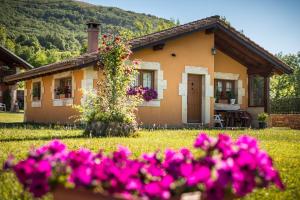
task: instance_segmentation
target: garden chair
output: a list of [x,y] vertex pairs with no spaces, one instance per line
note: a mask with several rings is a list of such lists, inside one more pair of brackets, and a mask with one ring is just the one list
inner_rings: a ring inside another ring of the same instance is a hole
[[7,112],[6,111],[6,105],[4,103],[0,103],[0,110]]
[[218,115],[214,115],[214,124],[217,125],[218,124],[221,128],[225,127],[223,125],[224,120],[222,119],[222,115],[220,114],[216,114]]

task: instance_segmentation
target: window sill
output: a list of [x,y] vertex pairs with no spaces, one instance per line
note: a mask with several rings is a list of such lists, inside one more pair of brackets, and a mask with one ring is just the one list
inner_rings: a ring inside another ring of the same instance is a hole
[[41,101],[40,100],[38,101],[34,101],[34,99],[31,103],[31,107],[41,107]]
[[73,98],[66,98],[62,99],[54,99],[53,102],[53,106],[58,106],[56,107],[63,106],[72,106],[73,104]]
[[160,107],[160,99],[156,99],[149,101],[145,101],[140,104],[139,107]]
[[217,110],[239,110],[240,108],[240,104],[229,104],[219,103],[215,103],[214,105],[214,109]]

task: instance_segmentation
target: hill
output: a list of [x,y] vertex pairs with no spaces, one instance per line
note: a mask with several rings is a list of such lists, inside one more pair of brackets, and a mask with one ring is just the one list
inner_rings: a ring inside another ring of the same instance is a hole
[[[160,18],[151,15],[141,14],[123,10],[118,8],[110,7],[98,6],[78,1],[66,0],[0,0],[0,43],[13,51],[36,66],[42,65],[79,54],[80,49],[83,49],[86,42],[87,35],[85,31],[85,24],[87,21],[94,20],[100,23],[102,32],[125,33],[130,36],[140,35],[164,29],[176,25],[173,21]],[[53,57],[49,60],[42,57],[44,57]],[[35,54],[45,54],[40,56]],[[39,59],[33,57],[40,57]]]

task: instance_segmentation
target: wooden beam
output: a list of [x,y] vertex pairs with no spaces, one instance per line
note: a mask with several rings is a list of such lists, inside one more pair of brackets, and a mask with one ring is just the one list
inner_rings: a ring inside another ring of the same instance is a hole
[[262,64],[267,64],[267,62],[263,59],[257,54],[256,54],[249,50],[243,45],[239,43],[235,40],[229,36],[223,33],[223,34],[216,32],[215,36],[216,43],[219,43],[226,44],[226,46],[230,45],[231,47],[232,48],[237,50],[241,52],[246,55],[247,55],[248,58]]
[[209,28],[205,30],[205,34],[209,34],[216,33],[214,32],[218,29],[215,27],[211,27],[213,28]]
[[237,61],[243,65],[249,68],[254,66],[261,65],[260,63],[257,63],[252,60],[251,60],[244,55],[242,55],[242,54],[231,47],[229,46],[225,47],[225,46],[220,44],[216,44],[216,48],[220,50]]
[[265,77],[264,78],[264,112],[269,113],[270,113],[270,78],[271,77],[267,76]]
[[249,75],[259,75],[265,77],[265,76],[269,76],[271,75],[273,71],[272,72],[272,67],[268,66],[259,66],[261,67],[252,68],[248,68],[247,73]]
[[159,43],[161,44],[157,44],[153,46],[153,50],[155,51],[162,50],[164,48],[165,44],[166,43]]

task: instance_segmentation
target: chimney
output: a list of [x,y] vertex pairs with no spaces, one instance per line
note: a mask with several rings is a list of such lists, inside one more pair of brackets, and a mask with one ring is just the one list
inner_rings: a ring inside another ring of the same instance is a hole
[[88,39],[87,52],[89,53],[98,51],[98,47],[99,27],[100,24],[95,22],[89,22],[85,25],[87,25]]

